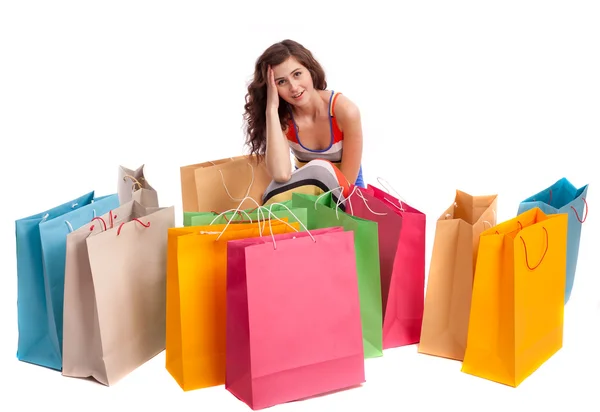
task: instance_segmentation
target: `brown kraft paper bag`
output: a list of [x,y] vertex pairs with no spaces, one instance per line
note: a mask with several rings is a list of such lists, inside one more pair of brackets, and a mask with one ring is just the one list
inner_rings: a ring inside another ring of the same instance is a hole
[[437,220],[426,291],[422,327],[418,352],[431,355],[462,361],[465,353],[472,291],[480,234],[485,230],[496,225],[497,195],[473,196],[457,189],[454,202]]
[[[181,168],[182,199],[184,212],[209,212],[213,211],[220,213],[236,208],[241,205],[241,210],[253,208],[262,203],[262,196],[272,179],[266,168],[265,161],[258,162],[255,156],[244,155],[228,159],[223,159],[212,162],[207,162],[196,165],[185,166]],[[247,197],[251,197],[254,201],[248,199],[243,200]]]
[[195,170],[215,166],[222,165],[232,161],[244,158],[244,156],[236,156],[238,157],[233,157],[184,166],[180,167],[182,206],[184,212],[198,212],[198,203],[196,186],[195,181]]

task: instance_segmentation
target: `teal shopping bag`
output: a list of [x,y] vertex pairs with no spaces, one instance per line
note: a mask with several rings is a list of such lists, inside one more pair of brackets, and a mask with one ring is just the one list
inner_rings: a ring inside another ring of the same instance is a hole
[[60,365],[60,356],[51,342],[46,305],[46,298],[43,273],[43,264],[39,224],[91,203],[94,198],[94,192],[90,192],[73,200],[40,213],[20,219],[15,221],[17,262],[17,281],[18,343],[17,358],[22,361],[52,368]]
[[16,237],[18,290],[18,329],[19,333],[17,355],[19,360],[61,371],[62,365],[62,305],[64,293],[64,270],[66,250],[66,236],[72,231],[91,221],[95,216],[100,216],[112,209],[118,207],[118,198],[116,194],[94,198],[93,191],[70,201],[35,215],[20,219],[15,222]]
[[[378,226],[377,222],[352,216],[337,208],[330,192],[319,196],[297,193],[292,193],[292,208],[305,208],[307,212],[307,229],[310,230],[343,226],[345,231],[353,231],[357,272],[363,339],[364,352],[365,358],[381,357],[383,353],[382,316],[382,304],[380,270]],[[334,261],[337,256],[331,256]]]
[[586,200],[588,188],[588,184],[581,187],[577,188],[565,178],[561,178],[549,187],[526,199],[519,204],[517,215],[536,207],[540,208],[546,214],[568,214],[567,251],[567,261],[565,271],[566,280],[565,297],[565,305],[569,300],[573,287],[578,258],[582,223],[584,223],[587,216],[587,205]]

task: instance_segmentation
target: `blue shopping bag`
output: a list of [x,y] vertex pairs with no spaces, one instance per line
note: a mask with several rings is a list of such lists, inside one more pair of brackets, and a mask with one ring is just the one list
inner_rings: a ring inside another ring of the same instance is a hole
[[573,184],[563,177],[547,188],[521,202],[518,209],[517,215],[536,207],[540,208],[545,214],[568,214],[567,253],[566,273],[565,304],[568,302],[574,285],[574,280],[578,257],[582,224],[584,223],[587,216],[587,204],[586,202],[588,183],[580,188],[576,188]]
[[16,237],[18,289],[18,328],[19,332],[17,358],[22,361],[58,370],[62,369],[62,305],[64,293],[64,270],[66,250],[66,235],[87,223],[96,216],[100,216],[119,206],[117,193],[96,198],[93,191],[75,199],[35,215],[20,219],[15,221]]

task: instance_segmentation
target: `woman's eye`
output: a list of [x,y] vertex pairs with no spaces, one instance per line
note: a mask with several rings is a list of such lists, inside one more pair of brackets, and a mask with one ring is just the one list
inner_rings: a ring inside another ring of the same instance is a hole
[[285,81],[286,80],[279,80],[278,83],[278,85],[282,85]]
[[301,74],[301,72],[296,72],[295,75],[297,77],[299,77]]

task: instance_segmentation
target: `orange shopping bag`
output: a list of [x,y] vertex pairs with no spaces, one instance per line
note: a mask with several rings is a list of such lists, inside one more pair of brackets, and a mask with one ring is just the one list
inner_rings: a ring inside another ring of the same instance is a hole
[[167,257],[166,328],[166,368],[184,391],[225,384],[225,359],[227,250],[227,242],[231,240],[293,232],[300,230],[297,222],[287,223],[287,218],[266,223],[262,220],[258,222],[170,228],[168,232]]
[[463,372],[515,387],[517,386],[562,347],[568,214],[547,215],[536,207],[481,233],[470,313],[466,352],[462,367]]

